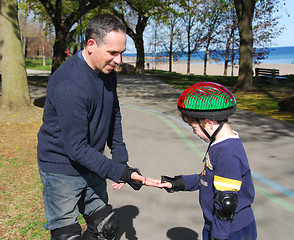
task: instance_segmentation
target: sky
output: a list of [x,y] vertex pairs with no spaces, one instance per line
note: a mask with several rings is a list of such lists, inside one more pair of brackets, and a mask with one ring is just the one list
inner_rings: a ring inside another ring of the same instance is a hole
[[[278,36],[273,42],[273,46],[271,47],[277,47],[294,46],[294,0],[285,0],[285,4],[286,13],[284,9],[283,8],[280,12],[281,17],[279,21],[280,22],[280,26],[284,26],[285,28],[280,36]],[[127,44],[127,48],[126,53],[135,53],[136,51],[133,41],[128,35]],[[145,49],[148,49],[148,46],[145,46]],[[144,42],[146,45],[146,40]],[[289,14],[290,16],[287,15]]]
[[285,28],[280,36],[273,41],[276,43],[275,47],[294,46],[294,0],[285,0],[286,5],[285,6],[287,13],[291,15],[290,16],[289,18],[286,13],[282,9],[281,14],[282,16],[279,21],[281,26],[285,26]]

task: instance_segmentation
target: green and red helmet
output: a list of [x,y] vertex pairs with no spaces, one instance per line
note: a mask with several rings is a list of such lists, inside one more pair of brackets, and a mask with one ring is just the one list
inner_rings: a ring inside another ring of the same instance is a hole
[[186,89],[181,95],[178,100],[178,108],[181,113],[197,119],[208,119],[218,121],[224,120],[235,113],[236,109],[236,100],[232,93],[226,88],[220,84],[215,83],[211,82],[199,82]]

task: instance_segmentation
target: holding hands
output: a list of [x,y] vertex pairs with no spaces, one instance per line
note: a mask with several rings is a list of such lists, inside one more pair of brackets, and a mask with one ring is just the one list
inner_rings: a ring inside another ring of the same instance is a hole
[[172,188],[172,183],[168,182],[163,182],[159,179],[155,179],[147,177],[145,179],[145,184],[143,185],[150,186],[160,188]]
[[[136,183],[140,185],[145,184],[145,177],[144,177],[136,171],[135,171],[130,174],[131,181]],[[116,190],[120,190],[125,184],[125,182],[118,183],[114,182],[112,185],[113,189]]]
[[176,176],[172,178],[172,177],[165,176],[161,176],[161,180],[158,179],[154,179],[146,177],[145,179],[146,179],[145,185],[147,186],[151,186],[159,188],[164,188],[167,192],[172,193],[178,191],[183,191],[185,188],[185,183],[183,178],[181,177],[183,176]]
[[[185,188],[185,184],[184,179],[180,176],[175,176],[174,178],[166,176],[161,176],[161,179],[154,179],[149,177],[145,177],[141,175],[140,171],[137,169],[131,169],[132,171],[129,176],[130,176],[130,179],[126,181],[134,190],[138,190],[140,189],[142,185],[154,187],[162,189],[163,187],[167,192],[171,193],[177,191],[183,191]],[[125,184],[125,182],[118,183],[114,182],[112,186],[114,190],[120,190]]]
[[[161,180],[159,179],[155,179],[147,177],[144,177],[136,172],[133,172],[131,175],[131,179],[137,183],[140,183],[144,185],[153,187],[162,188],[172,188],[172,184],[169,182],[161,183]],[[113,189],[115,190],[119,190],[126,184],[124,183],[118,183],[114,182],[112,185]]]

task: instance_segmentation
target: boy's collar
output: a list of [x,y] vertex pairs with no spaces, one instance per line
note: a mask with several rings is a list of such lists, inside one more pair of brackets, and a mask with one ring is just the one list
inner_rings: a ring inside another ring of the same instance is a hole
[[215,145],[215,144],[219,143],[228,139],[239,139],[239,135],[238,132],[234,131],[236,130],[231,130],[233,131],[235,135],[226,136],[221,138],[214,141],[211,146]]

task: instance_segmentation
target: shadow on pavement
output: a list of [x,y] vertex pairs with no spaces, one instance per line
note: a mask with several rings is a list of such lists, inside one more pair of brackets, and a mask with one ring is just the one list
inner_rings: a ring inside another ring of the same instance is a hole
[[263,141],[272,141],[281,138],[289,137],[293,137],[294,125],[282,121],[267,117],[256,114],[245,110],[237,109],[236,113],[230,118],[230,122],[234,125],[238,132],[242,132],[242,142]]
[[139,209],[136,206],[128,205],[120,208],[114,209],[114,211],[117,215],[119,219],[119,230],[116,237],[115,238],[116,240],[121,239],[121,238],[125,233],[125,238],[129,240],[135,240],[139,239],[136,236],[136,231],[133,224],[133,221],[139,213]]
[[[119,230],[116,237],[115,236],[115,240],[122,239],[123,234],[125,238],[125,239],[132,240],[136,240],[138,239],[136,235],[136,229],[134,228],[133,219],[135,219],[139,214],[139,210],[136,206],[128,205],[127,205],[120,208],[114,209],[114,211],[117,215],[119,219],[120,224],[119,226]],[[188,228],[182,227],[176,227],[168,230],[167,235],[168,238],[172,240],[197,240],[198,238],[198,234],[194,231]]]
[[[171,87],[155,77],[146,75],[122,75],[118,75],[118,92],[119,98],[133,98],[137,100],[142,100],[142,102],[149,104],[150,107],[165,104],[164,106],[169,108],[177,112],[177,99],[183,91],[172,87]],[[236,113],[230,119],[231,123],[236,126],[236,130],[242,132],[242,139],[244,142],[253,141],[270,141],[286,137],[293,137],[294,125],[278,120],[252,113],[244,110],[238,109]],[[242,129],[246,133],[244,137]],[[168,109],[163,109],[164,113]]]
[[[177,111],[176,101],[182,92],[181,90],[171,87],[160,80],[151,76],[145,75],[130,75],[118,74],[118,93],[119,99],[133,99],[140,100],[151,107],[157,105],[162,105],[163,103],[170,108],[169,110]],[[258,115],[244,110],[238,109],[236,113],[230,118],[230,122],[235,126],[238,132],[242,132],[242,142],[261,141],[271,141],[283,137],[293,137],[294,125],[270,118]],[[34,105],[40,107],[44,107],[46,96],[39,92],[38,97],[34,99]],[[164,113],[169,109],[164,109]],[[34,89],[30,90],[34,92]]]
[[167,237],[171,239],[172,240],[184,240],[182,239],[189,240],[197,240],[198,238],[198,234],[194,231],[188,228],[180,227],[176,227],[171,229],[167,232]]
[[145,75],[118,75],[118,92],[119,98],[130,97],[138,98],[144,100],[150,100],[153,102],[165,102],[171,100],[177,99],[180,95],[182,91],[172,87],[166,84],[162,81],[158,79],[151,76]]

